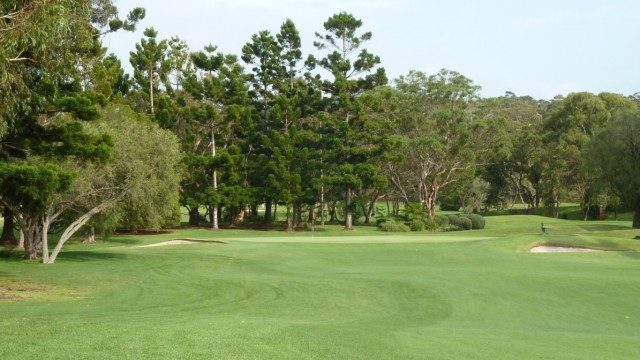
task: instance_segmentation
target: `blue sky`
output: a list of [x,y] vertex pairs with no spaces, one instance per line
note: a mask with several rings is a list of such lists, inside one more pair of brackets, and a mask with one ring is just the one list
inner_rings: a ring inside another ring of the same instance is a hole
[[507,91],[540,99],[547,99],[577,91],[608,92],[630,95],[640,92],[640,0],[559,0],[551,1],[459,0],[441,1],[397,0],[236,0],[232,1],[210,0],[206,1],[186,0],[177,1],[159,0],[114,0],[122,15],[138,5],[147,9],[147,16],[135,33],[116,33],[105,38],[105,44],[122,59],[129,71],[129,53],[141,39],[144,28],[153,27],[159,32],[159,38],[178,36],[188,43],[192,51],[200,50],[207,44],[217,45],[222,52],[240,54],[242,46],[256,33],[262,30],[279,31],[280,26],[288,17],[293,20],[301,34],[304,52],[320,55],[312,46],[315,31],[323,33],[322,23],[334,14],[345,10],[363,21],[363,31],[371,31],[374,37],[364,46],[371,52],[380,56],[389,77],[393,79],[412,70],[433,74],[444,68],[460,72],[482,87],[482,97],[501,96]]

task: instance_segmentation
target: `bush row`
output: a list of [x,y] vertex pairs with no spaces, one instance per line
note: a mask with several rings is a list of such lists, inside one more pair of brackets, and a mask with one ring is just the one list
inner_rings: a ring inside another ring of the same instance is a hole
[[437,216],[433,219],[426,219],[414,218],[408,221],[404,218],[384,218],[378,219],[377,224],[378,228],[382,231],[390,232],[429,231],[446,231],[475,230],[484,229],[486,224],[485,220],[480,214],[462,214],[456,215]]

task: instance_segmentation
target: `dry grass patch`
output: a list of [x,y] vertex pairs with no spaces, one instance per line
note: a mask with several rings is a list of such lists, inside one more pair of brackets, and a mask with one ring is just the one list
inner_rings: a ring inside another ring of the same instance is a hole
[[53,301],[72,300],[81,298],[85,295],[77,288],[66,288],[57,286],[40,284],[17,279],[0,279],[0,302],[29,301]]

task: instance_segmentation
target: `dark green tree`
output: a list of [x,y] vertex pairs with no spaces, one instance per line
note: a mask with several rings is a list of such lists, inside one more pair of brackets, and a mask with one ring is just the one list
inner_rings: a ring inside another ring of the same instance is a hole
[[369,31],[361,35],[357,34],[363,23],[350,14],[344,12],[331,16],[324,24],[325,34],[316,33],[317,41],[313,44],[318,50],[327,51],[326,56],[318,60],[311,56],[306,62],[311,65],[316,65],[329,72],[332,78],[321,82],[322,89],[329,98],[328,112],[332,115],[323,125],[325,131],[330,138],[324,139],[333,151],[322,153],[328,159],[324,164],[333,163],[332,169],[327,169],[331,174],[325,179],[328,183],[344,187],[345,221],[345,229],[351,230],[353,223],[351,202],[354,195],[354,189],[364,184],[355,171],[356,165],[370,161],[377,152],[373,147],[369,146],[366,132],[364,132],[366,119],[356,117],[357,111],[361,106],[358,97],[365,91],[386,83],[387,79],[384,69],[378,66],[381,62],[379,57],[370,53],[365,49],[361,49],[363,43],[371,39],[372,35]]
[[130,52],[130,62],[134,70],[133,78],[142,91],[149,105],[148,112],[152,114],[155,112],[155,98],[160,90],[161,85],[167,82],[167,77],[171,67],[171,62],[167,59],[168,45],[167,40],[157,40],[158,32],[153,28],[148,28],[143,32],[146,38],[142,38],[136,46],[136,52]]
[[633,228],[640,228],[640,168],[637,164],[640,164],[640,111],[636,109],[627,109],[615,113],[611,122],[605,129],[595,135],[593,142],[589,145],[587,153],[591,165],[596,167],[600,176],[629,208],[633,209],[634,213],[632,225]]
[[[144,9],[135,9],[127,20],[118,25],[117,11],[110,1],[23,1],[3,2],[0,6],[3,32],[0,61],[3,75],[0,79],[0,94],[3,105],[0,116],[0,163],[2,167],[2,181],[0,201],[14,213],[14,217],[25,236],[25,258],[35,259],[47,227],[42,222],[46,211],[54,199],[69,190],[74,174],[48,162],[57,162],[67,158],[75,158],[79,161],[102,161],[107,157],[110,145],[107,137],[86,135],[80,123],[74,121],[62,122],[54,121],[60,113],[68,113],[79,119],[95,119],[98,115],[95,103],[104,103],[104,97],[92,91],[83,91],[84,76],[95,62],[95,58],[101,56],[100,34],[120,28],[132,29],[137,21],[144,16]],[[25,179],[33,178],[33,182],[25,183]]]

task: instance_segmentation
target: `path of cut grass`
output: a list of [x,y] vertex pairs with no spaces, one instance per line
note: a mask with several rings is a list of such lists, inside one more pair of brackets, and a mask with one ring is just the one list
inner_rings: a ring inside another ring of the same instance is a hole
[[[640,307],[636,306],[640,293],[640,247],[627,223],[590,223],[550,220],[550,235],[540,235],[539,217],[491,217],[486,231],[439,234],[384,234],[362,227],[349,234],[332,228],[312,234],[271,232],[183,230],[173,234],[115,237],[103,245],[71,245],[53,266],[0,258],[0,280],[47,285],[52,289],[73,291],[74,297],[56,299],[0,300],[0,338],[0,358],[51,359],[86,358],[115,359],[187,358],[194,359],[640,359]],[[530,254],[528,248],[542,242],[611,248],[629,251],[573,254]],[[201,244],[146,248],[136,246],[177,238],[217,239],[226,244]]]

